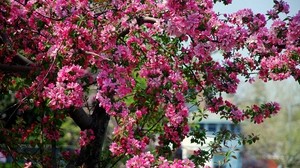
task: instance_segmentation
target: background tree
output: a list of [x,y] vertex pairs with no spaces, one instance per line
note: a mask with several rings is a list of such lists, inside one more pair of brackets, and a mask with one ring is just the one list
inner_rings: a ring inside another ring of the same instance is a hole
[[[12,156],[15,162],[25,160],[27,165],[47,167],[56,167],[64,165],[71,167],[81,166],[88,167],[113,167],[119,161],[123,161],[127,167],[152,166],[171,167],[182,165],[189,167],[202,164],[216,152],[223,141],[233,137],[219,133],[211,150],[198,152],[189,160],[172,160],[171,154],[179,147],[181,141],[189,134],[187,102],[198,104],[205,100],[206,106],[204,110],[208,110],[236,123],[248,118],[255,123],[261,123],[263,119],[277,113],[280,108],[278,104],[273,102],[250,106],[242,110],[232,103],[223,99],[222,93],[234,94],[240,81],[238,76],[244,76],[246,80],[252,80],[252,74],[258,74],[263,81],[276,80],[283,80],[291,76],[299,82],[299,28],[300,12],[295,16],[287,17],[284,21],[278,18],[279,13],[289,13],[289,6],[283,1],[274,0],[274,7],[266,15],[253,13],[250,9],[243,9],[231,14],[220,15],[213,11],[213,6],[218,0],[191,0],[173,1],[137,0],[96,2],[85,0],[26,0],[22,1],[4,0],[0,5],[0,65],[1,95],[12,94],[18,102],[7,108],[8,122],[13,115],[16,119],[9,127],[5,125],[1,128],[1,150]],[[59,140],[63,134],[62,123],[66,122],[69,116],[81,130],[79,142],[80,150],[59,154]],[[190,133],[198,143],[204,142],[206,136],[197,129],[193,129]],[[106,132],[110,120],[115,123],[111,138],[107,139]],[[158,144],[153,151],[146,152],[149,143],[157,138]],[[223,58],[216,60],[211,55],[220,50]],[[241,137],[241,142],[253,142],[253,137]],[[245,56],[239,52],[244,48],[250,52]],[[221,0],[227,6],[232,0]],[[89,96],[96,87],[96,96]],[[267,20],[272,22],[271,27],[266,27]],[[30,114],[29,120],[25,120],[25,114]],[[23,150],[30,146],[34,151]],[[200,110],[197,115],[203,115]]]
[[277,160],[283,167],[299,167],[299,152],[300,135],[297,130],[299,129],[299,98],[298,91],[300,90],[299,85],[292,80],[288,80],[283,82],[279,82],[265,83],[261,81],[257,81],[251,86],[246,84],[242,87],[240,89],[241,94],[236,94],[240,96],[235,97],[235,102],[241,105],[241,106],[253,103],[262,103],[271,100],[275,100],[281,104],[282,109],[278,116],[266,121],[260,125],[256,125],[249,123],[243,123],[243,129],[246,134],[254,132],[258,135],[260,140],[254,144],[246,147],[248,152],[252,154],[258,158],[271,159]]

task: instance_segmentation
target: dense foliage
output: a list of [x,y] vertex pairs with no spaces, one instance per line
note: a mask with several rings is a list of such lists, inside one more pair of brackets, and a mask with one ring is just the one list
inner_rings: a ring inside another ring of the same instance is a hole
[[[300,82],[299,56],[300,50],[300,12],[295,16],[290,16],[283,20],[277,16],[281,13],[289,14],[289,6],[283,1],[274,0],[274,8],[264,14],[254,13],[249,9],[243,9],[231,14],[218,14],[213,11],[213,6],[218,0],[122,0],[101,1],[75,0],[3,0],[0,4],[0,84],[1,98],[12,93],[18,102],[8,107],[9,115],[17,119],[7,124],[10,118],[1,126],[1,151],[12,156],[15,161],[28,161],[27,165],[54,167],[65,165],[72,167],[78,166],[99,167],[113,166],[118,160],[123,160],[127,167],[170,167],[203,165],[206,159],[210,157],[224,140],[237,137],[231,134],[219,134],[210,151],[197,151],[191,160],[171,159],[171,153],[180,146],[180,142],[188,135],[193,136],[196,142],[204,142],[205,135],[197,129],[190,130],[188,123],[189,110],[186,103],[198,106],[205,101],[205,106],[194,115],[199,120],[205,117],[203,110],[218,114],[235,123],[248,119],[259,124],[265,119],[278,112],[280,108],[278,104],[273,102],[250,106],[245,109],[241,109],[229,101],[222,98],[222,93],[235,94],[241,76],[251,82],[256,74],[265,81],[274,80],[281,80],[291,77]],[[80,150],[58,152],[59,141],[63,134],[61,126],[68,116],[81,128]],[[106,139],[106,132],[110,119],[115,123],[111,139]],[[255,136],[240,137],[242,143],[255,141]],[[147,152],[147,146],[155,141],[159,142],[155,149]],[[30,146],[36,150],[31,152],[21,150]],[[216,59],[213,55],[217,52],[221,52],[220,58]],[[232,0],[221,0],[227,6]],[[108,144],[109,152],[106,152],[104,144]],[[91,95],[96,87],[96,96]],[[272,26],[265,26],[269,20]]]

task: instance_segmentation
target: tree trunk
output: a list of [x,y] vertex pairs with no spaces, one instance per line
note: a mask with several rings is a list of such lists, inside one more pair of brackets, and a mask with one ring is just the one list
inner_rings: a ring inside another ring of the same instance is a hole
[[[106,132],[110,118],[110,116],[106,113],[105,109],[101,107],[97,104],[92,115],[88,117],[87,113],[83,114],[84,110],[76,110],[72,112],[70,112],[70,115],[78,126],[83,130],[88,129],[92,129],[94,133],[95,137],[95,139],[85,146],[81,148],[81,149],[79,156],[75,159],[77,160],[72,160],[67,166],[67,168],[72,168],[78,166],[82,166],[86,168],[98,168],[102,167],[100,161],[100,157],[104,141],[106,137]],[[85,121],[87,122],[82,122]]]

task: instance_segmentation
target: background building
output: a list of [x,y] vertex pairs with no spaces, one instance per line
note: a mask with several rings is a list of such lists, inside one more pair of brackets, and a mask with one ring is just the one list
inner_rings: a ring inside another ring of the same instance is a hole
[[[224,119],[220,119],[220,118],[221,117],[216,114],[210,113],[207,119],[205,119],[199,123],[200,125],[200,129],[202,128],[206,130],[206,134],[207,138],[205,142],[206,143],[202,145],[195,143],[191,143],[191,139],[190,137],[183,140],[182,144],[181,142],[182,148],[182,159],[187,158],[191,155],[196,151],[200,149],[203,150],[208,150],[209,148],[209,144],[211,144],[214,140],[214,138],[217,132],[224,130],[229,130],[234,133],[239,134],[241,133],[241,129],[240,125],[236,125],[234,124],[230,121]],[[212,159],[207,162],[206,165],[211,167],[214,168],[231,168],[229,167],[237,168],[241,168],[242,166],[242,154],[243,146],[239,144],[237,139],[229,141],[228,142],[227,140],[225,144],[222,144],[222,148],[220,153],[219,154],[215,154]],[[227,152],[231,152],[230,155],[230,161],[224,164],[224,160],[225,158],[224,154]]]

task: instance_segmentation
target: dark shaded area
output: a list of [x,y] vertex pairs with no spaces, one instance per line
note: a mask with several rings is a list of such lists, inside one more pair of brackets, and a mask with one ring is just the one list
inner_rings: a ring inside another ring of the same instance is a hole
[[13,127],[13,125],[15,125],[18,118],[22,118],[26,127],[32,124],[33,123],[38,121],[36,116],[32,114],[33,110],[34,109],[26,110],[27,111],[20,110],[20,104],[18,103],[13,103],[9,105],[4,109],[4,110],[0,112],[0,122],[3,128],[8,129],[9,129]]

